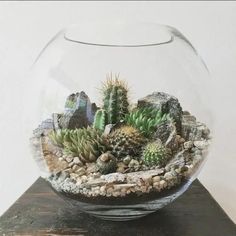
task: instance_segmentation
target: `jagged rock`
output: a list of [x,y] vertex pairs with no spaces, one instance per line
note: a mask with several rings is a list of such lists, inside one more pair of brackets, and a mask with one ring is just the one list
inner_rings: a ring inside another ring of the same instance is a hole
[[175,98],[175,97],[163,92],[155,92],[139,100],[138,101],[138,107],[145,107],[149,106],[154,107],[161,110],[164,113],[169,113],[172,118],[174,119],[177,130],[179,133],[181,130],[182,110],[182,109],[179,102],[177,98]]
[[61,115],[56,113],[53,113],[52,116],[54,128],[56,130],[60,129],[59,122],[59,118],[60,120]]
[[64,113],[59,120],[60,127],[63,128],[67,128],[72,129],[86,127],[92,123],[94,118],[94,115],[96,111],[96,104],[91,104],[90,100],[86,93],[82,91],[82,92],[69,95],[66,101],[65,106],[65,111]]
[[169,161],[165,167],[165,170],[168,171],[172,170],[173,169],[177,169],[182,168],[185,164],[185,151],[185,150],[178,153]]
[[161,140],[163,144],[167,141],[170,135],[174,130],[176,133],[176,129],[172,121],[170,120],[166,120],[168,121],[163,122],[158,125],[157,124],[156,130],[154,134],[154,136],[157,140],[157,138]]
[[197,140],[201,140],[201,138],[208,139],[209,137],[210,131],[206,126],[206,125],[200,122],[197,122],[195,117],[191,115],[183,115],[182,122],[182,136],[183,136],[185,140],[189,140],[193,141]]
[[34,137],[39,137],[43,135],[47,135],[47,133],[51,131],[53,128],[54,130],[54,123],[52,119],[47,119],[43,121],[42,122],[33,132]]

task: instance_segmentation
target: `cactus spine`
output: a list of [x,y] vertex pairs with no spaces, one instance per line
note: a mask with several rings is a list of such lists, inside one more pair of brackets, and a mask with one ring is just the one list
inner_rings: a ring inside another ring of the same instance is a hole
[[98,109],[100,110],[96,110],[98,111],[96,112],[93,124],[93,128],[97,129],[103,132],[107,123],[107,114],[105,110],[103,109]]
[[113,80],[112,75],[108,77],[106,82],[104,85],[102,90],[103,94],[103,107],[107,113],[108,117],[108,123],[110,124],[114,124],[118,122],[123,119],[128,112],[128,105],[129,107],[128,98],[128,90],[126,85],[124,81],[120,80],[119,80],[118,76],[115,76],[115,80],[114,78]]

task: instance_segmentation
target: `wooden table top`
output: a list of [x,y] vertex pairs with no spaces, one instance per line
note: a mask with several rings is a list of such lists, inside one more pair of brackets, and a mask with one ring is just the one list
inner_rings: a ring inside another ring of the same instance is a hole
[[160,210],[146,217],[137,220],[125,222],[112,222],[100,220],[81,212],[76,211],[67,205],[67,203],[55,194],[43,179],[39,178],[9,209],[6,213],[1,216],[0,221],[0,236],[17,235],[45,235],[49,236],[60,235],[90,235],[95,236],[99,235],[106,236],[106,235],[113,236],[126,235],[130,236],[137,235],[150,236],[148,235],[157,236],[236,236],[236,226],[228,217],[216,202],[197,179],[188,190],[184,194],[171,204]]

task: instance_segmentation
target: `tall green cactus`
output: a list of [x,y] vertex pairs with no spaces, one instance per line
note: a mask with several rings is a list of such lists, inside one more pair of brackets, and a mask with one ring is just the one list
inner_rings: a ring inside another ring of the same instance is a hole
[[120,80],[119,79],[116,75],[114,80],[111,75],[104,84],[102,91],[103,93],[103,107],[106,112],[107,112],[108,123],[113,124],[114,124],[118,122],[123,119],[128,112],[128,105],[129,107],[128,98],[128,90],[126,85],[124,81]]
[[98,109],[100,110],[96,110],[98,111],[96,112],[93,124],[93,128],[103,131],[104,131],[105,127],[107,123],[107,114],[105,110],[103,109]]

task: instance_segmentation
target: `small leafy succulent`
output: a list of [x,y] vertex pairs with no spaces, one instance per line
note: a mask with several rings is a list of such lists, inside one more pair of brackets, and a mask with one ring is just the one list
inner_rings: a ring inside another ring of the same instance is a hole
[[136,108],[126,115],[125,120],[125,121],[127,124],[136,128],[146,137],[150,137],[151,134],[155,131],[155,127],[162,122],[163,122],[170,118],[169,114],[162,114],[162,112],[154,108],[148,107],[144,108]]
[[170,150],[166,148],[166,147],[162,145],[161,141],[154,141],[156,142],[151,142],[146,145],[143,151],[142,155],[142,159],[144,163],[148,166],[164,165],[169,158],[170,156]]
[[102,135],[100,131],[92,128],[90,127],[86,127],[88,128],[84,128],[72,130],[61,130],[55,131],[50,134],[50,137],[55,144],[62,147],[65,154],[74,156],[78,156],[82,162],[93,162],[103,153],[107,150],[107,143],[106,138]]

